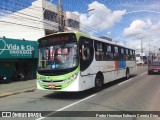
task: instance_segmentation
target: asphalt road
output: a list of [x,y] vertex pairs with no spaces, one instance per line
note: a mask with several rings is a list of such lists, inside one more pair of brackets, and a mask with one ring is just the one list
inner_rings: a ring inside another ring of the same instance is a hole
[[[34,120],[85,120],[83,119],[92,120],[106,119],[113,120],[159,120],[160,118],[155,117],[149,118],[145,116],[139,117],[113,117],[107,118],[102,115],[101,118],[91,117],[49,117],[59,113],[54,111],[82,111],[82,112],[68,113],[64,113],[70,115],[77,114],[80,116],[85,114],[89,115],[89,112],[83,112],[85,111],[121,111],[119,112],[128,111],[142,111],[160,111],[160,75],[147,75],[147,67],[138,67],[137,72],[128,80],[120,79],[105,85],[103,90],[99,92],[95,92],[92,90],[88,90],[83,92],[75,93],[55,93],[48,91],[41,91],[37,90],[33,91],[0,98],[0,111],[49,111],[45,117],[29,118],[23,118],[27,120],[29,119]],[[23,119],[21,118],[11,118],[16,120],[19,119]],[[7,120],[9,118],[2,118]],[[99,113],[97,113],[97,116],[99,116]]]

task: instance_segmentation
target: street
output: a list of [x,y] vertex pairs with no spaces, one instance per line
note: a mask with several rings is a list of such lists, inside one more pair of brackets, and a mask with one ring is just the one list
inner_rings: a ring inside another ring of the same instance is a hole
[[[129,80],[120,79],[116,81],[109,83],[105,85],[103,90],[99,92],[95,92],[92,90],[88,90],[83,92],[75,93],[55,93],[51,91],[42,91],[38,90],[25,92],[22,92],[18,94],[11,95],[4,97],[0,98],[0,111],[50,111],[46,116],[34,118],[22,118],[28,120],[28,119],[39,120],[60,120],[89,119],[99,119],[95,117],[89,117],[84,118],[80,117],[48,117],[55,114],[55,111],[159,111],[160,109],[160,80],[159,75],[148,75],[147,70],[147,66],[141,67],[143,66],[138,66],[137,71]],[[156,117],[151,118],[147,118],[143,117],[137,118],[133,117],[129,118],[118,118],[112,117],[107,119],[116,120],[141,120],[141,119],[145,120],[160,119]],[[5,83],[0,85],[5,89]],[[24,85],[29,81],[23,81]],[[21,118],[12,118],[15,119],[23,119]],[[106,119],[105,117],[100,119]],[[6,119],[8,118],[3,118]]]

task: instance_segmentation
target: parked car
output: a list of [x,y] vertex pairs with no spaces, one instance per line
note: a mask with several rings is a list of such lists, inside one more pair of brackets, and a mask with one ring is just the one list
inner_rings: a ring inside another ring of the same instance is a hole
[[154,61],[156,62],[152,62],[152,63],[148,65],[148,73],[149,75],[155,73],[160,73],[160,62],[158,61]]
[[6,75],[4,75],[0,74],[0,82],[7,82],[7,78]]

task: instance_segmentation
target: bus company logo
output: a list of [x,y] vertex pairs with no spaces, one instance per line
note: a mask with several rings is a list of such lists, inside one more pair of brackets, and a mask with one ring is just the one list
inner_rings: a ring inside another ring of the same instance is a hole
[[0,39],[0,56],[2,54],[6,47],[6,42],[2,39]]

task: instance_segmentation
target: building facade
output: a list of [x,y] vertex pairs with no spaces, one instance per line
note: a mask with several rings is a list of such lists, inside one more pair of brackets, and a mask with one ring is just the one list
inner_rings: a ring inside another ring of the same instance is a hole
[[[38,39],[47,35],[58,31],[59,27],[58,21],[59,17],[58,7],[55,5],[51,3],[50,3],[46,0],[39,0],[32,2],[32,5],[27,8],[21,10],[5,16],[0,18],[1,21],[5,21],[3,22],[5,23],[1,22],[0,27],[0,36],[4,36],[8,38],[23,39],[27,39],[36,41]],[[64,18],[65,22],[64,27],[67,32],[68,28],[70,30],[79,30],[80,21],[80,17],[77,15],[71,12],[67,12],[63,11]]]
[[4,38],[0,38],[0,75],[4,75],[7,77],[7,81],[12,81],[17,79],[15,78],[13,78],[21,74],[25,77],[22,79],[31,79],[36,78],[36,74],[38,57],[38,45],[37,41],[33,41],[14,39]]

